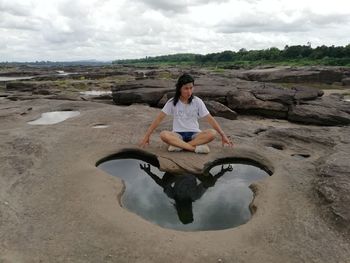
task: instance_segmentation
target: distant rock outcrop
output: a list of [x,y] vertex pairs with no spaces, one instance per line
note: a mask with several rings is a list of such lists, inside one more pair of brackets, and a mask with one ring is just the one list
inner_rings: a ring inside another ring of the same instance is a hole
[[205,101],[206,106],[209,112],[214,116],[222,117],[228,119],[234,120],[237,119],[237,113],[232,110],[224,105],[218,102],[214,101]]
[[[206,70],[189,70],[195,79],[194,94],[204,100],[211,111],[212,115],[235,119],[237,114],[252,114],[272,118],[286,119],[293,122],[300,122],[305,124],[324,125],[349,125],[350,121],[349,102],[338,96],[329,96],[323,97],[323,91],[319,89],[308,86],[307,82],[332,83],[336,81],[341,88],[340,80],[347,86],[350,72],[347,68],[335,67],[278,67],[247,70],[232,70],[220,75]],[[6,83],[7,98],[13,100],[25,100],[42,97],[52,99],[69,98],[73,100],[89,100],[112,101],[118,105],[147,104],[153,107],[163,107],[167,100],[174,96],[176,79],[177,75],[181,74],[181,70],[174,68],[165,69],[153,68],[146,68],[141,70],[133,68],[123,68],[105,70],[101,68],[81,68],[70,70],[75,74],[64,76],[61,80],[55,75],[37,77],[33,80],[19,81],[10,81]],[[80,96],[75,93],[93,89],[112,89],[112,95],[104,96]],[[93,80],[96,78],[116,76],[123,75],[122,79]],[[270,82],[296,82],[296,84],[279,84]]]
[[325,83],[330,84],[336,82],[341,82],[348,70],[343,68],[335,67],[300,67],[296,68],[290,67],[276,67],[278,68],[259,69],[255,69],[243,71],[237,71],[237,77],[246,80],[253,81],[268,82],[291,83]]
[[[296,85],[289,88],[282,87],[277,84],[246,81],[235,79],[229,79],[216,76],[210,76],[204,75],[197,78],[195,82],[194,94],[206,101],[214,116],[231,116],[228,118],[235,118],[233,113],[223,115],[214,109],[214,103],[220,103],[215,106],[221,105],[240,114],[253,114],[267,117],[287,119],[293,122],[301,122],[306,124],[325,125],[346,125],[350,124],[350,116],[347,111],[349,103],[336,98],[331,101],[322,98],[324,91],[302,85]],[[167,100],[174,96],[174,80],[167,80],[144,79],[131,81],[123,84],[115,85],[112,89],[112,96],[115,103],[119,105],[129,105],[135,103],[144,103],[161,108],[163,107]],[[213,102],[209,105],[208,101]]]

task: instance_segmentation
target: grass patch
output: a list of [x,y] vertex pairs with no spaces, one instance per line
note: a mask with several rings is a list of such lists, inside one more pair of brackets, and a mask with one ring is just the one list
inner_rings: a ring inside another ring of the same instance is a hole
[[115,76],[109,76],[100,80],[100,82],[114,82],[118,84],[122,84],[130,80],[134,80],[135,78],[133,76],[127,75],[119,75]]
[[164,79],[169,80],[173,79],[173,78],[172,74],[168,71],[161,71],[159,74],[159,79]]
[[219,68],[215,67],[216,68],[210,68],[211,72],[216,73],[224,73],[227,71],[223,68]]

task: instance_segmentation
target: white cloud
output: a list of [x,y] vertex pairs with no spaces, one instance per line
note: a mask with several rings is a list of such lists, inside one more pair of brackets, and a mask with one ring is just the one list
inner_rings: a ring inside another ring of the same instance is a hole
[[314,14],[311,10],[304,10],[291,12],[287,15],[282,13],[275,15],[268,13],[261,13],[255,14],[252,12],[245,13],[226,21],[221,21],[217,26],[219,32],[226,33],[262,32],[280,32],[284,33],[295,32],[309,32],[315,29],[325,28],[344,24],[349,24],[350,18],[347,14]]
[[187,12],[194,7],[204,5],[211,3],[216,3],[216,4],[224,2],[228,2],[230,0],[179,0],[175,1],[171,0],[130,0],[136,2],[137,2],[155,10],[162,10],[160,11],[167,13],[165,14],[176,13],[185,13]]
[[0,3],[0,12],[7,11],[5,12],[16,16],[26,16],[28,15],[28,11],[32,8],[32,4],[30,2],[26,2],[22,1],[21,2],[9,1],[1,0]]
[[268,48],[274,46],[282,48],[286,45],[305,44],[310,41],[313,46],[322,45],[345,45],[349,43],[350,23],[350,3],[344,0],[336,0],[324,2],[313,0],[278,1],[274,0],[198,0],[194,1],[184,0],[175,1],[165,0],[118,0],[58,0],[54,1],[34,0],[15,0],[11,1],[0,0],[0,61],[59,60],[95,59],[109,60],[121,58],[133,58],[182,52],[205,53],[228,50]]

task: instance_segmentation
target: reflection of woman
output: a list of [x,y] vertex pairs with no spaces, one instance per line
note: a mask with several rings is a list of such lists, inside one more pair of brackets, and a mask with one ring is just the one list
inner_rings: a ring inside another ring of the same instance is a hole
[[167,172],[160,179],[158,176],[151,172],[150,164],[140,164],[140,168],[146,172],[159,186],[161,186],[168,197],[175,200],[175,204],[174,205],[177,211],[179,219],[183,224],[187,224],[193,222],[193,218],[192,203],[200,198],[208,188],[214,186],[218,178],[228,171],[232,171],[232,166],[230,165],[225,169],[223,164],[220,170],[215,176],[211,175],[198,177],[201,182],[197,185],[197,178],[193,175],[189,174],[178,176],[172,174]]

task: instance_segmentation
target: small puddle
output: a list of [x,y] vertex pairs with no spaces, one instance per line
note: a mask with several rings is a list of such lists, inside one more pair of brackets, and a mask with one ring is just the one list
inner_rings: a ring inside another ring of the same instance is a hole
[[306,159],[310,157],[310,154],[292,154],[291,156],[295,157],[297,159],[301,160]]
[[284,150],[285,147],[281,144],[275,143],[270,143],[266,144],[266,147],[278,150]]
[[92,127],[93,128],[101,129],[104,128],[108,128],[109,126],[110,125],[101,124],[97,124]]
[[17,77],[10,77],[4,76],[0,76],[0,82],[4,81],[8,81],[21,80],[25,80],[34,78],[34,76]]
[[55,112],[50,112],[42,113],[40,118],[37,119],[33,121],[28,122],[28,124],[35,125],[49,125],[58,123],[63,121],[69,118],[71,118],[79,115],[81,113],[78,111],[53,111]]
[[123,180],[126,189],[121,197],[121,205],[130,211],[157,225],[167,228],[186,231],[218,230],[236,227],[247,222],[252,216],[249,207],[253,199],[253,193],[249,187],[251,183],[269,176],[266,171],[249,162],[239,163],[232,161],[217,165],[209,169],[209,175],[196,176],[191,174],[175,175],[166,172],[162,172],[155,166],[141,160],[123,157],[126,159],[108,159],[97,164],[99,168],[106,172]]
[[62,70],[58,70],[55,72],[57,72],[59,76],[66,76],[76,74],[78,73],[74,73],[66,72]]
[[92,91],[88,91],[80,92],[81,95],[92,96],[97,96],[111,94],[113,93],[110,91],[106,91],[90,90]]

